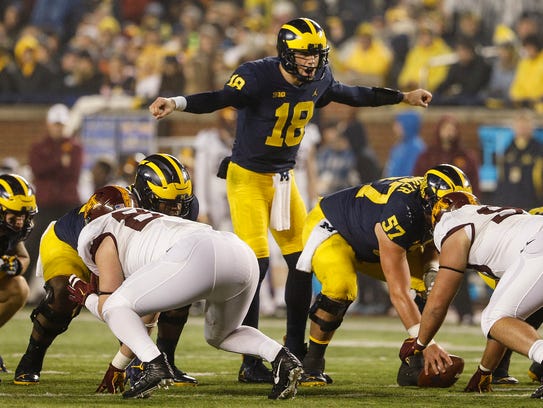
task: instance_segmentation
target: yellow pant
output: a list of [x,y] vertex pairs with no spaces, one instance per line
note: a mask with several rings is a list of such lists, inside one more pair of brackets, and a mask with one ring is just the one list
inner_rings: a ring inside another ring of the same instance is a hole
[[[380,263],[362,262],[356,259],[354,250],[340,234],[334,234],[321,243],[314,253],[312,260],[312,269],[322,285],[322,293],[332,299],[350,301],[354,301],[358,294],[357,271],[383,281],[385,280]],[[423,273],[422,250],[407,253],[411,274],[411,287],[417,291],[424,291],[425,287],[422,278]],[[304,226],[302,238],[305,245],[313,228],[325,217],[319,203],[309,213]]]
[[[229,163],[227,178],[227,193],[234,232],[254,250],[257,258],[269,257],[268,232],[270,221],[270,215],[274,192],[273,181],[273,173],[258,173],[245,169],[234,163]],[[294,179],[293,171],[290,171],[291,182],[290,203],[290,229],[282,231],[271,230],[272,235],[276,241],[283,255],[302,251],[302,233],[304,222],[307,212],[305,206]]]
[[76,250],[66,243],[60,240],[56,235],[53,228],[54,224],[52,222],[43,235],[40,244],[40,256],[41,266],[43,270],[43,277],[46,282],[56,276],[68,276],[74,274],[84,281],[89,282],[91,273],[79,256]]

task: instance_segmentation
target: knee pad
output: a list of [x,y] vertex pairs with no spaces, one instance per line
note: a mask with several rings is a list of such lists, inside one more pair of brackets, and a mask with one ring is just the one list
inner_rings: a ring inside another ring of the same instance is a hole
[[[350,301],[336,301],[329,298],[321,293],[319,293],[309,311],[309,318],[318,325],[323,332],[330,332],[336,330],[341,324],[344,316],[348,308],[352,302]],[[336,317],[333,321],[327,321],[317,316],[316,313],[318,309],[322,310]]]
[[114,293],[114,294],[109,297],[104,303],[102,307],[102,316],[105,322],[107,322],[109,313],[114,309],[121,308],[131,308],[130,302],[124,297]]
[[69,307],[63,302],[57,302],[56,299],[60,296],[55,296],[55,288],[46,281],[44,288],[46,293],[44,297],[35,309],[31,313],[30,318],[33,323],[36,330],[43,335],[51,335],[55,336],[60,334],[67,330],[71,320],[80,312],[80,307],[77,307],[75,311],[71,306]]

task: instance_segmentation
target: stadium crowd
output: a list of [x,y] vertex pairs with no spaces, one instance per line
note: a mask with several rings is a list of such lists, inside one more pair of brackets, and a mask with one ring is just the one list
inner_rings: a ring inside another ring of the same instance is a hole
[[542,28],[543,4],[535,0],[467,1],[436,0],[386,1],[312,0],[298,1],[234,0],[230,1],[168,0],[159,1],[83,0],[8,0],[0,4],[0,103],[45,103],[62,102],[70,106],[82,95],[101,95],[105,97],[121,94],[135,97],[134,106],[141,106],[158,96],[185,94],[214,89],[225,81],[231,70],[241,62],[262,56],[275,54],[275,36],[281,24],[301,14],[319,21],[327,33],[335,75],[340,81],[404,89],[422,87],[434,92],[434,104],[499,107],[508,106],[539,106],[543,91],[543,37]]

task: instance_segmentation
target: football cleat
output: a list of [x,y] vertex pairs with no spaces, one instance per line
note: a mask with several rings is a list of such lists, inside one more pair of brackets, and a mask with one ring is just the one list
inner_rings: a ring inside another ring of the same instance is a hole
[[249,362],[243,362],[239,370],[238,377],[238,382],[249,383],[268,383],[273,384],[273,377],[272,373],[263,363],[262,359],[255,359]]
[[539,364],[540,363],[533,362],[528,371],[528,375],[530,379],[535,382],[542,383],[543,383],[542,378],[543,380],[543,365]]
[[531,398],[543,399],[543,385],[541,385],[531,394]]
[[174,365],[173,364],[172,368],[174,375],[174,379],[173,377],[174,382],[173,385],[178,386],[195,386],[199,383],[198,382],[195,378],[180,370]]
[[161,387],[166,387],[173,384],[174,373],[164,354],[162,354],[149,362],[142,362],[143,370],[142,374],[140,377],[130,389],[122,394],[124,399],[133,398],[148,398],[154,390]]
[[316,371],[312,372],[305,372],[301,377],[299,386],[309,387],[324,386],[329,383],[325,375],[322,371]]
[[13,383],[16,385],[34,385],[39,384],[40,378],[41,366],[39,367],[33,366],[30,355],[25,353],[21,359],[15,371],[14,379]]
[[297,392],[297,386],[304,370],[301,363],[287,348],[283,347],[278,354],[272,364],[273,386],[271,392],[268,396],[269,399],[285,399],[294,398]]

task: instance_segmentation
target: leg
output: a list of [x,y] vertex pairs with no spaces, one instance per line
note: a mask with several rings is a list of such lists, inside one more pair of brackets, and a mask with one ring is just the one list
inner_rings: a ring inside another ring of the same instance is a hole
[[31,315],[33,326],[28,345],[15,371],[14,383],[19,385],[39,384],[40,374],[47,349],[58,335],[66,331],[72,319],[79,314],[80,307],[69,300],[66,288],[68,284],[68,276],[56,276],[46,282],[45,287],[46,294],[39,304],[33,311]]
[[0,279],[0,328],[15,315],[14,314],[18,311],[25,305],[29,295],[29,288],[24,276],[6,276]]

